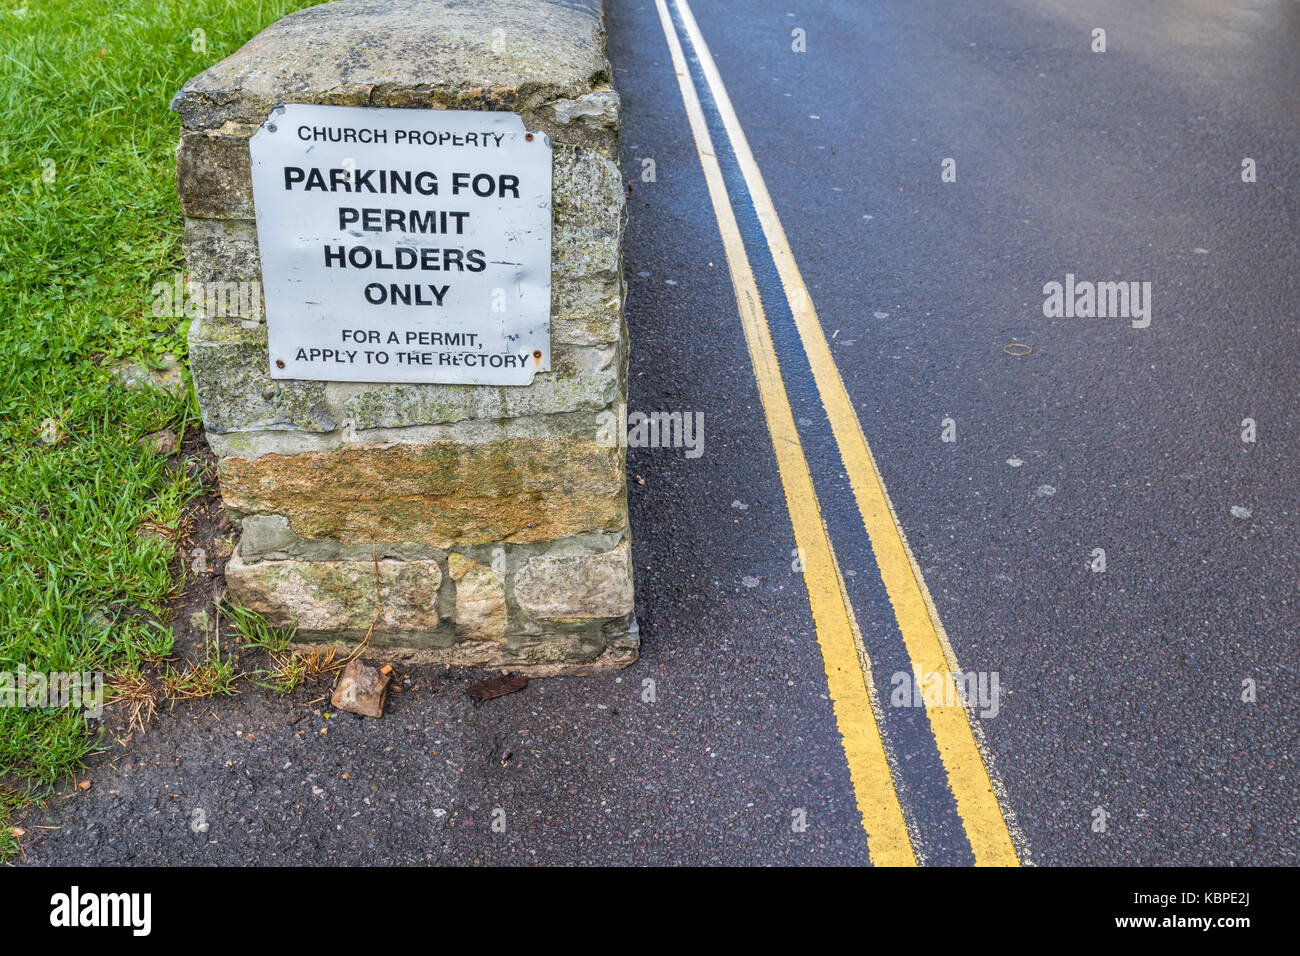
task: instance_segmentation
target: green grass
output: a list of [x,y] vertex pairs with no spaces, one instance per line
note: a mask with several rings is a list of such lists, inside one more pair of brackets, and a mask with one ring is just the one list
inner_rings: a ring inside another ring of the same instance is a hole
[[287,651],[295,633],[294,629],[278,629],[271,627],[259,613],[240,605],[228,596],[222,607],[223,614],[233,623],[245,646],[265,650],[272,666],[257,668],[248,677],[259,686],[282,693],[290,693],[304,682],[307,676],[307,663],[298,654]]
[[278,629],[271,627],[259,613],[241,605],[228,595],[222,606],[222,611],[233,624],[243,640],[245,646],[259,648],[273,654],[280,654],[285,652],[295,633],[295,629]]
[[[174,529],[198,485],[184,470],[136,444],[142,436],[166,427],[181,431],[198,419],[192,397],[126,390],[116,383],[109,366],[127,357],[156,364],[166,352],[185,357],[185,320],[152,316],[152,285],[170,281],[180,267],[181,220],[173,183],[174,148],[180,125],[167,103],[187,79],[229,54],[265,25],[310,2],[296,0],[0,0],[0,405],[0,670],[75,671],[106,669],[166,652],[170,642],[158,629],[179,583],[168,574],[171,545],[136,532],[146,522]],[[0,860],[17,852],[10,824],[24,804],[76,770],[97,742],[79,711],[0,707]],[[196,29],[204,31],[206,51],[194,51]]]
[[229,655],[223,653],[220,644],[212,639],[206,639],[204,659],[192,664],[183,671],[177,671],[169,665],[163,675],[164,694],[168,699],[177,700],[192,699],[218,695],[233,695],[238,693],[235,686],[239,677]]

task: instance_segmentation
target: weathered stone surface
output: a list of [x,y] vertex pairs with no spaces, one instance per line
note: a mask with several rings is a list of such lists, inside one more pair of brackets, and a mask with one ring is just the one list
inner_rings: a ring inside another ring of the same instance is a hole
[[253,204],[248,139],[256,129],[256,125],[244,125],[231,123],[214,130],[199,132],[182,131],[176,154],[177,185],[182,209],[187,216],[206,218],[248,219],[253,216]]
[[503,576],[489,566],[475,562],[457,553],[448,555],[448,573],[456,584],[455,616],[457,630],[470,637],[483,640],[504,641],[507,622],[507,610]]
[[621,450],[597,445],[593,437],[561,436],[550,438],[508,438],[472,445],[450,442],[380,447],[346,447],[326,452],[286,456],[270,454],[253,459],[227,458],[218,466],[225,506],[239,513],[283,514],[299,537],[329,536],[345,544],[391,541],[422,543],[439,548],[480,543],[541,541],[585,532],[620,529],[627,521]]
[[515,663],[512,669],[524,674],[539,676],[579,673],[595,673],[611,667],[623,667],[635,661],[640,643],[635,620],[630,616],[614,620],[614,625],[619,629],[617,635],[608,634],[605,628],[597,627],[576,633],[548,633],[540,636],[512,637],[507,649]]
[[552,134],[553,138],[568,144],[589,146],[606,150],[616,142],[621,120],[621,103],[618,93],[610,89],[599,89],[576,98],[552,102],[533,111],[530,118],[534,124],[549,131],[562,130],[559,135]]
[[624,292],[621,279],[613,273],[581,278],[572,278],[560,272],[553,272],[552,285],[552,342],[558,344],[595,345],[626,341],[626,331],[624,327]]
[[272,555],[287,557],[299,540],[290,527],[287,518],[281,515],[250,515],[241,521],[241,532],[239,550],[245,560],[256,560]]
[[242,518],[239,550],[244,562],[291,559],[319,561],[369,561],[377,554],[381,560],[436,560],[446,555],[443,551],[422,544],[388,543],[342,545],[333,538],[298,538],[284,515],[254,514]]
[[625,542],[609,552],[587,555],[531,557],[515,579],[514,595],[521,609],[537,618],[566,619],[611,618],[630,614],[633,609],[633,595],[630,550]]
[[258,124],[278,101],[353,105],[508,110],[529,114],[564,100],[573,100],[568,123],[555,122],[547,131],[557,140],[607,128],[609,107],[583,98],[595,91],[610,91],[599,0],[344,0],[295,12],[267,28],[235,53],[190,81],[171,103],[186,129],[210,129],[231,121]]
[[[597,674],[629,666],[638,657],[634,626],[627,632],[630,643],[610,643],[594,656],[585,655],[583,642],[567,636],[513,648],[500,642],[467,640],[453,643],[437,643],[431,640],[399,634],[373,642],[361,655],[364,659],[469,667],[491,667],[532,677]],[[331,647],[345,653],[355,646],[355,641],[338,640],[328,635],[318,635],[309,642],[301,641],[290,645],[294,650],[306,651],[314,648]]]
[[376,591],[383,604],[377,628],[417,631],[433,630],[440,623],[435,604],[442,577],[437,561],[378,561],[378,589],[376,585],[375,561],[264,561],[247,564],[237,552],[228,561],[225,572],[228,589],[245,606],[261,612],[273,627],[295,627],[303,633],[364,632],[376,615]]
[[191,324],[188,336],[191,369],[205,428],[212,433],[256,430],[298,430],[310,432],[331,432],[338,426],[325,401],[326,387],[324,382],[293,380],[272,380],[269,375],[266,326],[237,324],[201,317]]
[[566,125],[577,123],[584,123],[595,127],[616,128],[619,122],[620,110],[620,98],[616,92],[609,90],[585,94],[575,100],[556,102],[551,108],[559,122]]
[[261,282],[261,266],[257,242],[255,221],[250,220],[185,218],[183,248],[190,280],[201,282]]
[[375,718],[382,718],[391,676],[358,660],[352,660],[343,668],[331,697],[331,704],[339,709]]
[[608,157],[593,150],[577,148],[556,148],[554,152],[553,191],[553,274],[560,277],[581,279],[594,276],[615,277],[619,274],[622,236],[625,220],[626,202],[621,174],[616,164]]
[[[594,413],[589,410],[510,419],[465,419],[452,423],[357,431],[345,419],[335,432],[327,433],[292,430],[268,430],[225,433],[209,432],[207,438],[212,451],[219,459],[236,458],[250,459],[269,454],[292,455],[324,452],[352,446],[417,445],[448,441],[465,444],[479,444],[509,437],[540,438],[589,434],[607,443],[613,434],[609,426],[614,408]],[[326,383],[327,408],[335,410],[352,391],[352,383]]]

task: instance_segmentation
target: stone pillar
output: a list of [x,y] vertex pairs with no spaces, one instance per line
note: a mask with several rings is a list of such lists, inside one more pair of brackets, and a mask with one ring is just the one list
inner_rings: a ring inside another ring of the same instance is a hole
[[295,625],[300,644],[356,644],[383,604],[371,647],[382,656],[500,667],[538,675],[626,665],[638,654],[627,518],[624,452],[615,430],[626,394],[627,343],[621,270],[624,192],[616,161],[620,103],[609,82],[600,0],[343,0],[289,15],[186,85],[171,104],[183,121],[176,166],[189,279],[206,287],[261,282],[247,140],[278,102],[409,108],[513,111],[553,140],[552,369],[523,387],[271,380],[260,286],[223,286],[254,291],[243,309],[208,309],[189,329],[190,361],[208,440],[218,460],[221,495],[243,533],[225,572],[231,594],[279,626]]

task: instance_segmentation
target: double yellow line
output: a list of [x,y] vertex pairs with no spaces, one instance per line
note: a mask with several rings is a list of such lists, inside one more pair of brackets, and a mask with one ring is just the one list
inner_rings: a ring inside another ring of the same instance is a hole
[[[804,555],[804,576],[832,699],[872,860],[877,865],[916,865],[916,861],[874,709],[870,663],[814,491],[810,470],[795,424],[764,310],[695,86],[665,0],[655,0],[721,234],[798,548]],[[961,673],[917,564],[910,551],[844,386],[770,197],[719,74],[687,1],[674,0],[725,130],[777,269],[915,674]],[[957,808],[978,865],[1018,865],[1018,860],[994,787],[965,708],[926,705],[927,714]]]

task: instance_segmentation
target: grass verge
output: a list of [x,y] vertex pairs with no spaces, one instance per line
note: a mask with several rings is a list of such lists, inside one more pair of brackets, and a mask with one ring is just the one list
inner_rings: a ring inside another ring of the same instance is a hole
[[[145,436],[195,427],[198,416],[189,390],[125,389],[113,371],[125,359],[158,369],[172,356],[184,367],[187,319],[153,313],[154,285],[172,282],[180,268],[181,219],[173,183],[174,148],[179,126],[167,103],[188,78],[232,52],[262,27],[308,3],[301,0],[0,0],[0,357],[0,609],[0,672],[127,672],[170,651],[165,613],[180,583],[169,571],[173,547],[163,529],[176,533],[183,507],[200,487],[192,471]],[[0,861],[20,852],[14,821],[23,809],[77,769],[99,743],[95,723],[71,708],[4,706],[0,699]],[[217,664],[202,673],[177,676],[177,689],[222,686],[227,677]]]

